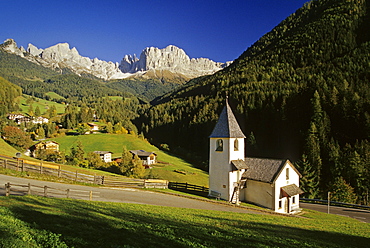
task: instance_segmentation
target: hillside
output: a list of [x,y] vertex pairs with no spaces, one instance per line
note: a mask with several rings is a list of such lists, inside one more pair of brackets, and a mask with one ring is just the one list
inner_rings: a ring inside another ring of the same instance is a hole
[[[156,101],[157,106],[152,107],[142,118],[144,134],[157,144],[166,143],[174,150],[180,151],[184,154],[191,152],[197,154],[206,160],[208,155],[208,137],[214,126],[227,95],[245,134],[248,136],[246,150],[248,156],[283,158],[289,158],[296,163],[308,181],[306,185],[302,185],[308,197],[324,197],[326,191],[347,192],[352,200],[367,204],[366,193],[370,187],[369,149],[370,125],[370,34],[370,1],[318,0],[306,4],[264,36],[248,49],[230,66],[212,75],[192,80],[182,88],[164,96]],[[341,187],[342,191],[336,188]]]
[[[161,163],[153,167],[153,169],[145,171],[147,174],[151,173],[162,179],[177,182],[186,182],[203,186],[208,186],[208,174],[205,172],[196,168],[192,165],[185,161],[160,150],[146,141],[133,135],[125,134],[94,134],[90,135],[70,136],[57,137],[50,140],[57,141],[60,145],[60,151],[69,154],[72,147],[77,147],[78,142],[82,143],[85,154],[95,151],[109,151],[113,153],[113,158],[122,156],[123,146],[124,146],[129,150],[143,150],[156,153],[158,157],[157,158]],[[184,172],[184,174],[176,172],[174,171],[176,170]]]
[[21,197],[9,197],[2,199],[0,209],[0,247],[7,247],[239,247],[367,247],[370,238],[368,230],[369,225],[347,217],[325,214],[312,211],[308,211],[301,217],[279,216],[275,215],[251,214],[180,208],[174,208],[148,205],[81,201],[68,199],[46,198],[27,196]]

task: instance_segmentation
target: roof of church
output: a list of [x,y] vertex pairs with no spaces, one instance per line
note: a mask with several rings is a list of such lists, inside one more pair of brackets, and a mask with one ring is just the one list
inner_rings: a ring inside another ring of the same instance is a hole
[[232,159],[231,164],[235,166],[235,168],[239,170],[243,169],[247,169],[249,168],[247,164],[246,165],[245,161],[241,160],[233,160]]
[[242,177],[253,180],[271,183],[275,180],[276,176],[277,176],[287,160],[275,159],[253,158],[245,158],[245,163],[249,166],[248,170],[243,173]]
[[285,193],[286,195],[290,197],[295,195],[304,193],[304,191],[300,189],[297,185],[293,184],[289,184],[291,185],[287,185],[281,188]]
[[246,138],[246,137],[242,131],[227,101],[226,100],[226,105],[223,109],[220,115],[217,123],[211,135],[210,134],[210,138]]

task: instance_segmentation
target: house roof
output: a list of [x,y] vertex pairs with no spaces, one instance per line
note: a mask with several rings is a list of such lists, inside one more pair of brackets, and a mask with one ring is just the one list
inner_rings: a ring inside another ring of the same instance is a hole
[[244,162],[246,163],[249,168],[243,173],[242,177],[253,180],[271,183],[273,182],[285,164],[287,160],[275,159],[253,158],[245,158]]
[[153,154],[156,155],[154,152],[147,152],[143,150],[130,150],[130,152],[140,157],[147,157]]
[[216,124],[215,128],[214,128],[212,133],[209,138],[247,138],[241,130],[239,125],[227,101],[226,100],[226,105],[223,109]]
[[112,152],[108,151],[95,151],[93,152],[100,155],[110,153],[112,154]]
[[292,184],[282,187],[281,188],[283,192],[290,197],[295,195],[304,193],[304,191],[299,188],[296,184]]
[[240,170],[242,169],[246,169],[250,168],[248,166],[245,162],[246,161],[240,160],[232,160],[231,163],[233,165],[237,168],[236,169]]

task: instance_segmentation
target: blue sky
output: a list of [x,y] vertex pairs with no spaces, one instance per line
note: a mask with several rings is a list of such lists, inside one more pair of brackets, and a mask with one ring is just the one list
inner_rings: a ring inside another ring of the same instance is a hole
[[205,57],[220,62],[234,60],[263,35],[269,31],[309,0],[170,0],[70,0],[56,1],[52,0],[44,1],[12,0],[10,1],[1,1],[0,16],[0,43],[9,38],[13,38],[19,46],[27,47],[29,42],[40,48],[45,48],[63,42],[68,42],[71,47],[76,47],[80,54],[92,58],[97,58],[108,61],[120,62],[125,54],[140,54],[145,47],[152,46],[163,48],[170,44],[182,48],[192,58]]

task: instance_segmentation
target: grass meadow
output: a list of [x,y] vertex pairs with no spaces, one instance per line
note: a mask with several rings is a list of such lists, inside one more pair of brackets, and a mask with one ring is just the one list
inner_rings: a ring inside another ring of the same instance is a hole
[[[142,139],[130,134],[103,134],[100,133],[96,134],[73,136],[64,136],[50,139],[57,142],[60,144],[60,151],[64,151],[67,155],[70,151],[71,147],[77,147],[78,142],[81,142],[84,150],[86,154],[93,151],[109,151],[113,153],[111,157],[120,157],[124,146],[129,150],[143,150],[156,153],[158,161],[164,162],[153,166],[151,173],[157,177],[171,181],[195,184],[201,186],[208,186],[208,174],[200,169],[196,168],[191,164],[177,157],[171,155],[161,150]],[[183,173],[178,173],[174,170],[185,172]],[[147,170],[147,174],[151,171]]]
[[272,215],[260,215],[166,207],[135,204],[95,202],[67,199],[45,198],[33,196],[25,196],[19,197],[0,197],[0,247],[169,247],[316,247],[368,247],[370,240],[370,224],[345,217],[330,215],[313,211],[307,211],[303,216],[295,217]]

